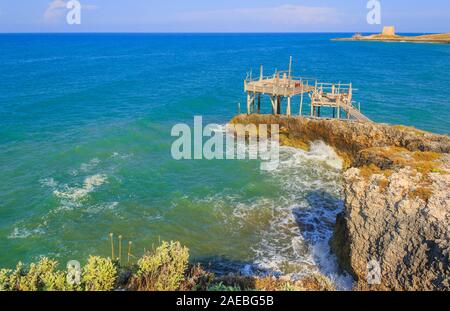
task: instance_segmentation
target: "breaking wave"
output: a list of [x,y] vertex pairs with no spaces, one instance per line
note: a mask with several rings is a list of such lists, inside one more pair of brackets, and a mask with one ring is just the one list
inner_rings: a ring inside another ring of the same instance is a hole
[[107,176],[103,174],[95,174],[97,175],[90,176],[85,178],[83,183],[81,187],[76,187],[64,186],[62,190],[54,190],[53,192],[55,196],[61,199],[68,200],[72,202],[76,202],[80,200],[85,198],[88,194],[95,190],[95,188],[104,184],[107,180]]
[[[241,266],[241,274],[263,274],[286,275],[295,280],[315,272],[319,272],[329,277],[339,289],[350,289],[352,284],[351,276],[339,274],[335,257],[331,254],[328,243],[333,231],[336,215],[343,209],[342,192],[342,170],[343,162],[331,147],[320,141],[311,143],[309,152],[289,147],[280,146],[280,163],[275,170],[261,173],[267,178],[272,178],[282,188],[281,195],[274,198],[260,198],[243,202],[238,196],[232,196],[223,194],[207,199],[211,203],[216,205],[215,210],[219,213],[223,213],[222,220],[227,226],[236,230],[247,230],[252,228],[259,241],[252,246],[252,263]],[[223,210],[224,200],[233,207],[232,212],[227,214]]]

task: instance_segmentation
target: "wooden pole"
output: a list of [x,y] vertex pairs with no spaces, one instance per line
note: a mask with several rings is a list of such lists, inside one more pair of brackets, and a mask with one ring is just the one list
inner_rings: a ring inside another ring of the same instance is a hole
[[281,96],[277,96],[277,113],[275,114],[281,114]]
[[130,262],[131,252],[132,241],[129,241],[128,243],[128,247],[127,260],[127,264],[131,263]]
[[291,80],[292,64],[292,56],[290,56],[289,67],[288,76],[289,80]]
[[247,115],[248,115],[250,114],[250,110],[251,98],[249,91],[247,94]]
[[122,235],[120,235],[118,236],[119,240],[119,262],[121,265],[122,261]]
[[258,94],[258,98],[257,109],[257,113],[260,114],[261,110],[261,94]]
[[260,68],[260,81],[264,80],[263,79],[263,65],[261,65]]
[[275,114],[276,106],[275,98],[277,97],[274,96],[270,96],[271,103],[272,107],[272,114]]
[[109,236],[110,236],[111,250],[111,259],[114,260],[115,258],[114,259],[115,255],[114,248],[113,233],[110,233]]
[[253,113],[255,112],[256,100],[256,93],[253,93],[252,102],[251,108],[251,112]]
[[[302,113],[303,99],[304,94],[302,89],[302,91],[300,101],[300,107],[299,114],[301,117]],[[302,87],[303,89],[303,86]]]
[[287,98],[287,105],[286,114],[287,116],[291,116],[291,98],[289,95]]

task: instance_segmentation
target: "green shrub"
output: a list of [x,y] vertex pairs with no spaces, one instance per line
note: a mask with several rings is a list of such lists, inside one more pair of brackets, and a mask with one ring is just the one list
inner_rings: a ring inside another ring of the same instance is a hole
[[10,277],[13,272],[13,270],[9,269],[0,269],[0,291],[5,291],[14,290],[11,288]]
[[20,276],[20,280],[18,282],[18,290],[23,291],[30,291],[55,290],[55,284],[48,283],[55,278],[57,273],[56,270],[58,263],[57,261],[51,260],[43,256],[38,263],[31,263],[26,271]]
[[87,263],[83,269],[82,279],[84,286],[85,290],[90,291],[108,291],[113,289],[116,283],[117,277],[117,270],[113,262],[110,258],[104,258],[96,256],[90,256]]
[[184,279],[181,283],[179,290],[184,291],[206,291],[211,285],[214,280],[215,276],[213,273],[205,271],[199,263],[195,265],[190,265],[185,275]]
[[67,273],[62,271],[54,271],[53,273],[49,273],[42,276],[42,280],[44,286],[42,290],[49,291],[71,291],[78,290],[82,289],[79,286],[79,285],[67,283]]
[[5,290],[14,291],[42,291],[69,290],[73,287],[66,283],[66,277],[64,272],[56,270],[59,262],[44,257],[37,263],[31,263],[27,269],[21,262],[18,263],[15,270],[5,269],[0,270],[0,290],[5,291]]
[[131,283],[131,287],[137,290],[162,291],[171,291],[179,289],[181,283],[184,279],[184,274],[188,266],[189,250],[178,242],[163,242],[155,251],[146,253],[138,262],[138,268],[136,276],[133,279]]
[[219,282],[208,287],[207,291],[241,291],[241,289],[238,285],[230,286],[223,284],[223,282]]

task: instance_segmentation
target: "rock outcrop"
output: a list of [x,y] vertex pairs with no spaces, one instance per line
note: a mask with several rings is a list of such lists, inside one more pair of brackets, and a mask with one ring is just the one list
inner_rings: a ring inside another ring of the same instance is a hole
[[[425,198],[414,193],[423,187],[422,175],[412,168],[404,168],[394,171],[388,178],[383,174],[373,174],[368,178],[362,175],[360,169],[352,168],[345,172],[345,210],[338,216],[332,246],[342,266],[353,274],[358,281],[357,288],[364,289],[425,290],[449,290],[449,240],[450,175],[435,173],[430,174]],[[368,263],[373,260],[378,261],[380,268],[380,284],[370,286],[367,282]]]
[[[352,274],[356,281],[355,289],[386,290],[450,290],[449,260],[450,244],[449,226],[450,214],[450,137],[443,135],[438,135],[403,126],[393,126],[384,124],[353,122],[338,120],[262,115],[241,115],[234,118],[230,123],[279,124],[281,129],[281,142],[292,146],[304,147],[311,141],[322,140],[334,148],[345,160],[347,166],[344,175],[345,204],[343,212],[337,216],[334,234],[330,245],[338,259],[340,266]],[[368,285],[368,264],[373,261],[379,264],[381,275],[379,284]]]

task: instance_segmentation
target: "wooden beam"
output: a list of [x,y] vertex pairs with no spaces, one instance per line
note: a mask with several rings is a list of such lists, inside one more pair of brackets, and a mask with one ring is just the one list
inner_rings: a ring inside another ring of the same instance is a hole
[[277,110],[276,114],[281,114],[281,96],[277,96]]
[[261,94],[258,94],[258,98],[257,109],[257,113],[260,114],[261,110]]
[[291,116],[291,98],[289,95],[287,98],[287,103],[286,114],[287,116]]
[[270,96],[271,103],[272,107],[272,114],[276,114],[276,96]]
[[303,104],[303,100],[304,94],[302,89],[302,91],[300,101],[300,105],[299,114],[301,117],[302,113]]
[[290,56],[289,66],[288,75],[288,79],[291,80],[292,66],[292,56]]
[[250,92],[247,92],[247,114],[248,116],[251,112],[250,109],[251,101],[251,97]]

